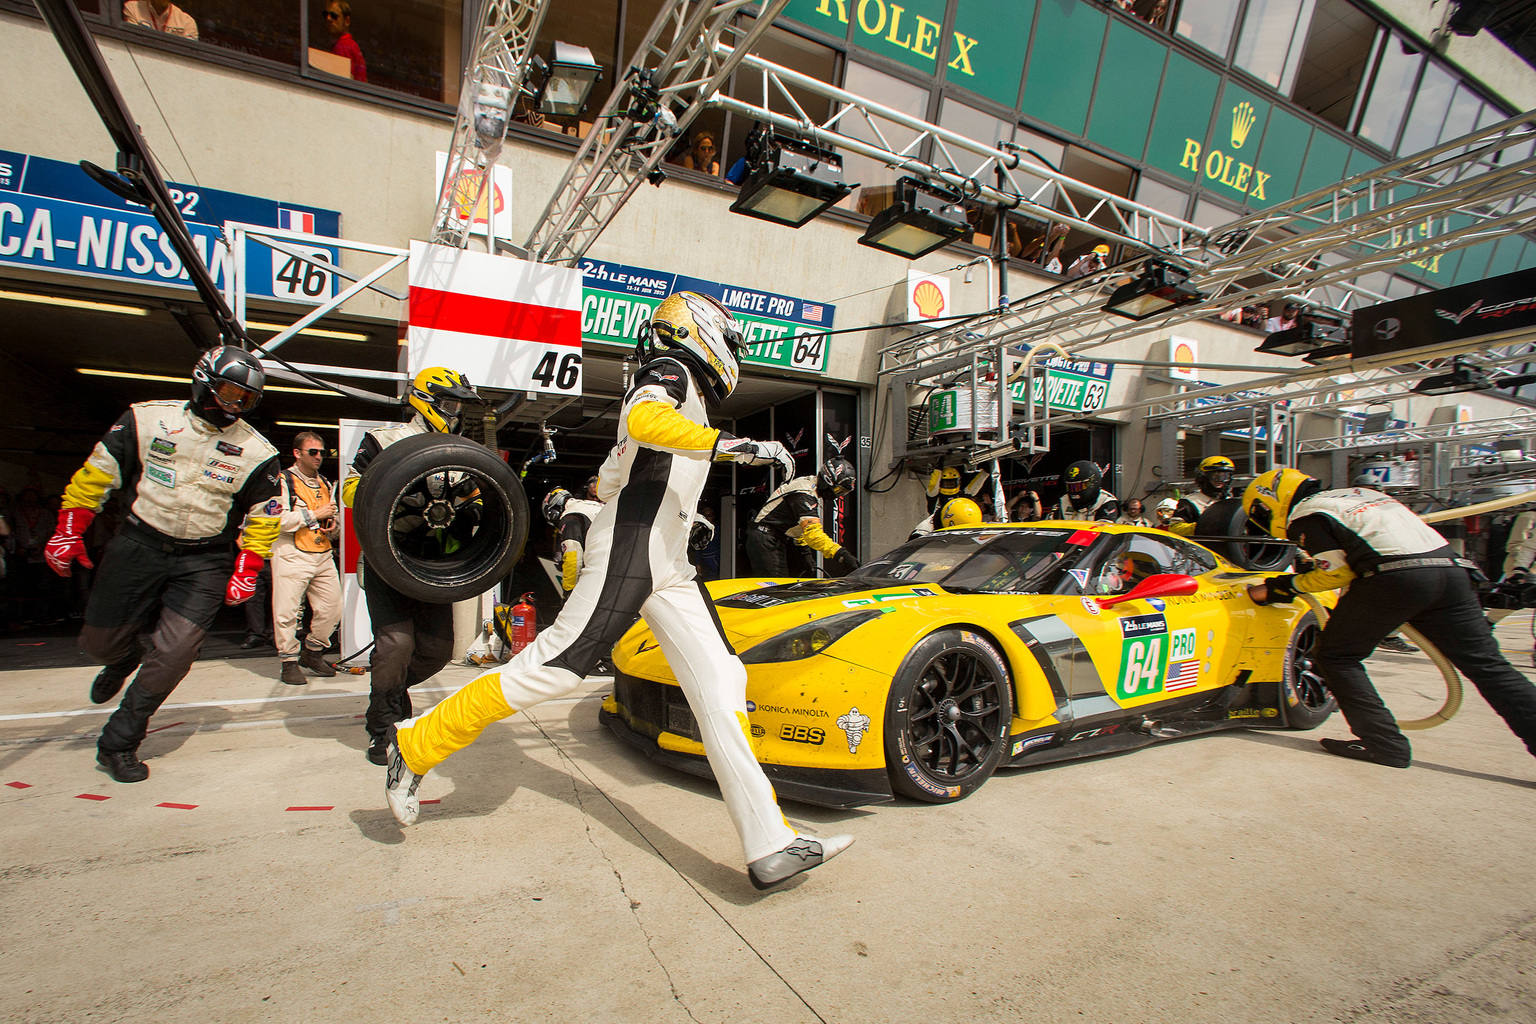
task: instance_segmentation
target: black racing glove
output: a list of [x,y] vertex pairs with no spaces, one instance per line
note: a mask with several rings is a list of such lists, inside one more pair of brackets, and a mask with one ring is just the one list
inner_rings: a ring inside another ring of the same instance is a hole
[[1291,602],[1297,598],[1298,592],[1294,587],[1295,574],[1272,578],[1266,581],[1267,599],[1261,603],[1266,605]]

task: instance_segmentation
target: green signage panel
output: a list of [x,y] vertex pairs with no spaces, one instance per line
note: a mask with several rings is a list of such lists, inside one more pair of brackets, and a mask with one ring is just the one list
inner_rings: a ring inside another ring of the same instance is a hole
[[855,44],[929,74],[937,74],[940,52],[947,53],[951,66],[972,65],[991,56],[986,51],[997,49],[996,43],[986,44],[978,39],[955,32],[946,37],[942,30],[945,12],[946,0],[821,0],[792,0],[783,15],[801,23],[847,39]]
[[1262,207],[1294,197],[1312,131],[1312,126],[1279,107],[1271,111],[1256,165],[1269,175],[1264,199],[1252,194],[1249,200],[1255,207]]
[[1348,144],[1320,128],[1314,128],[1310,143],[1296,190],[1296,194],[1305,194],[1331,185],[1335,185],[1342,180],[1351,149]]
[[843,38],[847,37],[850,23],[847,10],[849,0],[791,0],[780,14],[780,19],[789,19],[809,27]]
[[[951,42],[945,69],[945,78],[949,83],[963,87],[1011,108],[1017,103],[1021,75],[1036,7],[1035,0],[957,0]],[[983,40],[962,47],[962,40]]]
[[1197,148],[1192,139],[1187,140],[1180,165],[1186,170],[1197,170],[1203,187],[1230,201],[1252,205],[1268,205],[1272,200],[1269,190],[1272,172],[1262,166],[1259,156],[1260,144],[1271,114],[1271,104],[1249,90],[1229,80],[1214,107],[1209,138],[1205,148]]
[[[1053,410],[1089,414],[1103,408],[1106,403],[1109,383],[1107,376],[1072,372],[1052,367],[1045,377],[1036,376],[1032,378],[1033,399],[1037,404],[1043,400]],[[1017,402],[1028,399],[1023,379],[1010,384],[1009,390]]]
[[1219,85],[1218,74],[1176,52],[1170,52],[1146,157],[1147,163],[1191,183],[1202,176],[1201,158]]
[[1118,19],[1113,19],[1110,23],[1103,63],[1104,70],[1094,100],[1088,132],[1090,138],[1135,160],[1140,160],[1144,152],[1168,49],[1165,45]]
[[1026,113],[1075,134],[1083,134],[1098,67],[1098,58],[1103,48],[1107,14],[1079,0],[1044,0],[1038,16],[1037,42],[1032,51],[1024,89],[1022,109]]

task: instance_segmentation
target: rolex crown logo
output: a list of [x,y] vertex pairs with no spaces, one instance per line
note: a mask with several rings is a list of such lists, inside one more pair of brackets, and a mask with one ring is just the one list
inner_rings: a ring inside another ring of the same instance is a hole
[[1235,106],[1232,111],[1233,115],[1230,140],[1233,148],[1237,149],[1242,147],[1256,120],[1256,115],[1253,105],[1245,101]]

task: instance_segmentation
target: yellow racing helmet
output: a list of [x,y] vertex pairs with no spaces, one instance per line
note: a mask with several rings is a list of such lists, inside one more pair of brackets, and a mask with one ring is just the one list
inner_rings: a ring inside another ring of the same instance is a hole
[[961,474],[959,469],[955,467],[946,467],[941,472],[939,486],[939,493],[944,496],[951,497],[958,495],[961,489]]
[[432,367],[421,370],[415,377],[407,396],[409,404],[419,412],[433,430],[451,434],[457,430],[465,402],[480,402],[480,396],[460,372],[444,367]]
[[1278,539],[1285,539],[1291,509],[1297,501],[1319,490],[1321,485],[1316,479],[1294,468],[1282,468],[1261,473],[1247,487],[1242,498],[1242,505],[1250,522],[1264,532]]
[[1217,455],[1207,457],[1200,462],[1195,479],[1201,491],[1212,497],[1220,497],[1226,494],[1228,488],[1231,484],[1236,468],[1232,459],[1224,456]]
[[979,506],[974,500],[964,497],[951,498],[944,504],[940,513],[940,528],[971,526],[979,525],[982,521],[982,514]]

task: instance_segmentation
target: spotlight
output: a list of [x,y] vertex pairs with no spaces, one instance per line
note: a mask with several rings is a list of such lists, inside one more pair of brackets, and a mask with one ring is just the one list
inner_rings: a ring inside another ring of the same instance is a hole
[[1313,357],[1320,359],[1346,352],[1350,349],[1347,329],[1340,319],[1312,313],[1303,313],[1295,327],[1273,332],[1256,348],[1255,352],[1291,356]]
[[1141,276],[1118,288],[1102,307],[1104,311],[1134,320],[1142,320],[1170,310],[1200,301],[1205,297],[1203,293],[1187,284],[1188,271],[1159,260],[1150,260],[1143,266]]
[[896,183],[896,202],[875,215],[858,243],[911,259],[916,259],[947,244],[969,237],[972,231],[957,193],[930,185],[918,179],[903,176]]
[[601,77],[602,71],[588,48],[556,40],[552,45],[548,62],[536,59],[536,65],[544,72],[544,78],[535,96],[535,106],[541,113],[559,116],[576,116],[585,106],[592,90]]
[[1494,384],[1485,370],[1464,362],[1460,357],[1454,357],[1452,371],[1448,373],[1427,377],[1418,382],[1412,389],[1415,393],[1434,396],[1489,389]]
[[832,152],[790,136],[781,135],[760,125],[748,138],[748,175],[730,209],[734,212],[798,228],[847,196],[856,186],[843,183],[841,158]]

